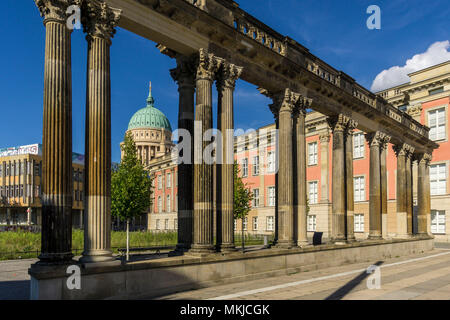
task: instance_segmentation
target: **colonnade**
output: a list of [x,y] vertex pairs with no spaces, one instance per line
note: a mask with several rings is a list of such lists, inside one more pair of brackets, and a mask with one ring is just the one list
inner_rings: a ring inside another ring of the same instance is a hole
[[[234,125],[233,112],[234,108],[233,93],[237,79],[241,76],[244,69],[203,49],[197,53],[189,57],[177,55],[177,68],[171,70],[172,77],[178,83],[179,99],[178,127],[187,131],[194,137],[191,163],[180,163],[178,177],[178,250],[202,255],[218,251],[229,252],[234,250],[233,195]],[[72,153],[71,30],[67,27],[66,12],[72,0],[35,0],[44,20],[46,35],[44,90],[43,172],[42,243],[41,263],[71,261]],[[110,232],[111,184],[111,117],[110,44],[122,11],[110,7],[104,2],[92,0],[82,2],[82,20],[88,43],[86,118],[86,178],[85,245],[82,262],[106,261],[112,259]],[[312,100],[288,88],[277,92],[263,91],[274,101],[270,108],[274,115],[279,133],[276,216],[276,247],[287,248],[307,245],[306,153],[305,114]],[[353,149],[352,132],[359,125],[348,116],[341,114],[328,118],[333,135],[332,160],[332,240],[337,243],[354,240],[353,223]],[[419,197],[419,234],[428,233],[430,207],[429,162],[432,157],[428,154],[414,154],[414,147],[404,144],[396,147],[398,163],[397,186],[398,235],[404,237],[412,234],[412,160],[419,161],[418,193]],[[387,207],[386,150],[390,137],[381,131],[367,133],[370,149],[370,239],[380,239],[385,233]],[[216,81],[218,96],[218,128],[222,133],[222,147],[218,154],[224,161],[218,163],[216,185],[213,185],[213,165],[204,159],[204,150],[211,142],[203,139],[205,133],[213,127],[212,87]],[[213,188],[217,189],[217,243],[213,242]]]

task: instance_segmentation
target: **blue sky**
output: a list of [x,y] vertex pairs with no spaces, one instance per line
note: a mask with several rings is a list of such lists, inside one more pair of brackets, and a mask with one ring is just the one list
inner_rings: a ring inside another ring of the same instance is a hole
[[[289,36],[305,46],[313,53],[334,67],[347,73],[369,90],[375,78],[381,71],[396,66],[404,67],[408,60],[419,54],[419,60],[426,63],[435,62],[450,50],[445,41],[450,40],[450,7],[447,0],[435,0],[426,2],[415,0],[366,1],[362,0],[243,0],[238,2],[243,9],[281,33]],[[42,114],[45,29],[33,0],[2,0],[2,9],[0,13],[0,101],[1,107],[0,148],[42,142]],[[112,100],[112,147],[113,161],[120,161],[119,143],[122,139],[130,118],[138,109],[144,107],[148,91],[148,81],[152,81],[156,106],[167,115],[174,129],[177,125],[178,100],[176,87],[168,71],[175,66],[175,61],[159,53],[153,42],[139,37],[119,28],[113,40],[111,52]],[[84,153],[84,131],[87,45],[82,30],[74,30],[72,38],[73,108],[73,152]],[[258,93],[253,85],[239,81],[236,89],[235,102],[235,128],[255,128],[272,122],[273,118],[267,106],[270,101]],[[371,3],[381,7],[381,30],[369,30],[366,26],[366,9]],[[441,42],[440,50],[430,59],[427,49],[436,42]]]

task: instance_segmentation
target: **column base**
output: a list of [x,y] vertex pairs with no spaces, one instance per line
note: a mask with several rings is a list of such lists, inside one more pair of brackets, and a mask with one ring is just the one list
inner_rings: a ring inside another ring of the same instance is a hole
[[80,263],[91,263],[104,262],[116,260],[114,256],[113,258],[112,251],[108,250],[89,250],[91,251],[87,251],[83,252],[83,255],[79,260]]
[[309,245],[310,245],[308,241],[306,240],[300,240],[302,241],[297,241],[297,246],[300,247],[305,247]]
[[285,241],[279,240],[274,244],[273,248],[284,249],[290,249],[296,246],[295,242],[292,240]]
[[41,253],[38,257],[39,261],[36,263],[39,265],[58,265],[71,264],[75,263],[73,259],[74,256],[72,252],[67,252],[63,253]]
[[410,235],[406,234],[398,234],[393,237],[395,239],[410,239],[411,237]]
[[383,235],[369,235],[368,238],[368,240],[381,240],[383,239],[382,236]]
[[236,252],[238,250],[235,246],[234,244],[223,244],[218,246],[217,251],[224,253],[229,253]]
[[353,235],[353,237],[348,237],[346,241],[348,243],[353,243],[358,241],[356,239]]
[[344,235],[344,237],[340,237],[332,238],[330,239],[330,243],[337,245],[344,245],[348,243],[348,241],[345,237]]
[[189,250],[187,252],[192,255],[198,255],[202,256],[216,253],[216,248],[212,245],[203,245],[193,244]]

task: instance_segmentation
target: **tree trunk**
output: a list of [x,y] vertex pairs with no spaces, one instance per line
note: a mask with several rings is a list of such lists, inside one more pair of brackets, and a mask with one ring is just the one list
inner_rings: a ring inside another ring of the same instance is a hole
[[241,231],[242,235],[241,237],[242,245],[242,249],[243,253],[245,252],[244,241],[244,218],[241,219],[242,223]]
[[129,261],[129,219],[127,219],[126,232],[126,261]]

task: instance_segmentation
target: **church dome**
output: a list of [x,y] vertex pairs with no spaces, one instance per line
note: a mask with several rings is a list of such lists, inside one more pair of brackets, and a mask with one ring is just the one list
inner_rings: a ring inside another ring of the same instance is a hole
[[130,121],[128,126],[128,130],[135,129],[150,129],[154,128],[158,129],[162,128],[167,130],[171,132],[172,130],[170,123],[166,116],[158,109],[154,107],[154,99],[151,92],[151,84],[150,86],[149,95],[147,99],[147,106],[137,111],[132,117]]

